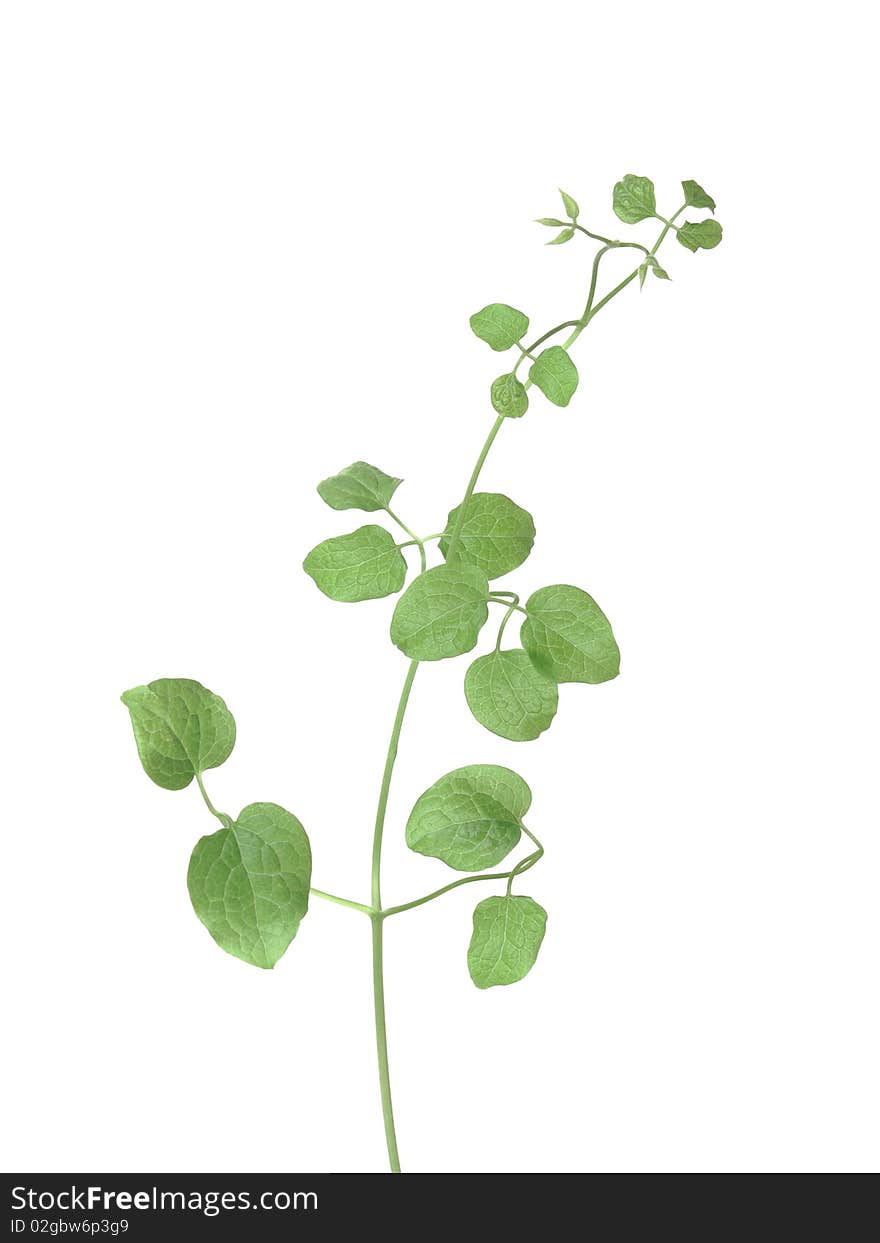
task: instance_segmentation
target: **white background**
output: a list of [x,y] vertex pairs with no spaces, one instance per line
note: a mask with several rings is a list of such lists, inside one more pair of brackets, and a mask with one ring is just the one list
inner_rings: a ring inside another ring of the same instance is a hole
[[[3,735],[6,1169],[381,1171],[385,1164],[374,1063],[367,920],[318,901],[275,972],[257,971],[220,952],[191,912],[184,877],[193,842],[214,827],[194,788],[169,794],[142,774],[119,692],[159,676],[194,676],[225,697],[239,724],[234,755],[207,783],[221,809],[272,799],[294,810],[312,835],[316,884],[366,901],[373,805],[405,660],[386,638],[391,604],[333,605],[299,570],[311,545],[366,520],[324,508],[313,485],[358,457],[405,477],[398,508],[421,531],[435,530],[458,499],[492,416],[485,395],[501,361],[469,333],[468,315],[490,300],[524,307],[538,330],[581,311],[592,251],[585,239],[550,250],[532,217],[557,214],[562,184],[598,231],[653,241],[654,226],[626,227],[610,214],[611,185],[628,170],[653,177],[664,213],[680,204],[680,178],[696,178],[717,200],[724,244],[694,256],[669,239],[661,252],[673,280],[625,290],[577,343],[580,391],[564,412],[535,396],[528,417],[505,426],[482,479],[536,515],[533,557],[510,579],[522,594],[557,580],[583,585],[610,614],[623,654],[622,677],[602,687],[565,686],[555,725],[535,744],[504,743],[471,720],[460,689],[469,658],[422,667],[404,737],[386,832],[385,900],[398,903],[445,882],[448,871],[404,848],[401,830],[414,798],[443,772],[468,761],[511,764],[535,791],[531,822],[548,854],[523,887],[550,911],[540,962],[521,986],[477,992],[464,965],[475,886],[388,924],[387,967],[392,1072],[405,1170],[861,1171],[877,1168],[877,635],[875,142],[867,4],[749,3],[700,6],[480,3],[466,5],[6,2],[0,35],[5,610]],[[626,254],[609,257],[605,281],[629,271]]]

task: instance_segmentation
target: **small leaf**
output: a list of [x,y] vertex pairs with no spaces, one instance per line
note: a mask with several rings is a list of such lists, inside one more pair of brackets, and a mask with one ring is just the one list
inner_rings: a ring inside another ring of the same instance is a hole
[[522,820],[531,803],[531,793],[526,783],[512,770],[496,765],[471,765],[448,772],[422,794],[414,806],[406,826],[406,844],[416,852],[440,859],[453,869],[472,873],[494,866],[515,848],[520,838]]
[[659,264],[655,263],[653,266],[654,277],[665,280],[670,280],[668,274]]
[[[475,493],[470,499],[456,549],[458,558],[464,563],[478,567],[490,579],[498,577],[518,567],[527,559],[534,542],[535,528],[531,515],[503,494],[491,493]],[[461,507],[457,506],[448,515],[444,536],[439,543],[440,552],[446,557],[451,536],[455,528]]]
[[297,818],[275,803],[255,803],[244,808],[236,821],[199,840],[192,853],[186,880],[195,912],[217,943],[228,953],[260,968],[271,968],[287,949],[308,909],[311,874],[311,853],[308,837]]
[[687,221],[678,228],[677,237],[679,242],[689,250],[695,252],[699,249],[711,249],[717,246],[722,239],[722,226],[715,220],[706,220],[696,223]]
[[303,567],[323,593],[333,600],[345,602],[356,602],[384,597],[400,590],[405,580],[407,569],[406,562],[392,535],[383,527],[376,525],[365,525],[350,534],[328,539],[316,546],[305,558]]
[[388,475],[368,463],[359,461],[319,483],[317,490],[322,499],[334,510],[356,509],[372,512],[385,509],[402,480]]
[[465,678],[465,695],[471,711],[479,723],[498,736],[514,741],[533,740],[549,727],[558,708],[558,689],[555,681],[535,666],[523,649],[492,652],[479,658],[470,665]]
[[647,273],[648,266],[646,263],[642,263],[638,269],[640,290],[643,287]]
[[569,195],[563,190],[559,189],[562,198],[564,207],[569,217],[573,220],[577,218],[579,214],[579,207],[575,199]]
[[491,387],[491,403],[496,412],[510,418],[522,417],[528,409],[528,396],[524,385],[512,374],[507,374],[497,377]]
[[547,912],[530,897],[515,895],[489,897],[478,904],[473,914],[473,931],[467,955],[469,972],[475,985],[481,989],[518,982],[528,974],[535,962],[545,934],[547,918]]
[[716,206],[715,202],[703,189],[699,184],[692,180],[686,180],[681,183],[685,194],[686,205],[694,207],[711,209],[714,212]]
[[510,348],[528,332],[529,320],[523,313],[506,304],[490,304],[470,317],[470,326],[475,335],[486,342],[495,351],[504,351]]
[[121,697],[129,711],[141,763],[148,776],[163,789],[176,790],[186,788],[196,774],[221,765],[232,752],[236,735],[235,722],[224,701],[196,681],[187,679],[161,679],[126,691]]
[[564,348],[560,346],[552,346],[542,351],[530,369],[529,378],[553,404],[562,407],[567,406],[577,387],[578,381],[578,373],[574,363]]
[[525,606],[527,615],[520,632],[522,645],[538,668],[560,683],[577,682],[596,684],[618,676],[620,654],[608,620],[597,604],[587,593],[576,587],[567,585],[553,585],[538,590],[530,597]]
[[535,222],[548,227],[566,227],[566,222],[555,218],[540,218],[535,220]]
[[562,232],[548,242],[547,245],[554,245],[563,244],[571,240],[574,236],[574,229],[570,228],[565,228]]
[[618,218],[627,223],[634,224],[657,215],[654,188],[650,179],[632,174],[627,174],[613,188],[613,209]]
[[393,643],[412,659],[431,661],[457,656],[473,649],[488,615],[488,581],[486,575],[473,565],[460,562],[431,568],[414,580],[397,603],[391,622],[391,636]]

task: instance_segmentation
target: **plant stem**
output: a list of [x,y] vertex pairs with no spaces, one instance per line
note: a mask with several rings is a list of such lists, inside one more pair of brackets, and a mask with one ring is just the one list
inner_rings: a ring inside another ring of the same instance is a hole
[[372,948],[375,1027],[381,1098],[384,1126],[389,1160],[392,1174],[401,1172],[393,1113],[388,1056],[384,991],[383,958],[383,915],[374,911],[372,918]]
[[232,822],[231,817],[217,810],[212,803],[208,795],[204,785],[201,773],[195,772],[196,780],[203,799],[209,811],[227,828],[231,826]]
[[483,466],[494,441],[506,419],[504,414],[498,416],[488,435],[476,462],[467,486],[450,539],[446,555],[447,564],[451,563],[460,537],[467,508],[474,491]]
[[310,894],[321,898],[336,904],[360,911],[370,916],[374,914],[373,908],[357,902],[334,895],[313,887],[310,890]]
[[484,881],[501,880],[508,880],[512,875],[521,874],[531,868],[536,863],[543,853],[542,848],[525,857],[511,872],[486,873],[471,875],[454,881],[423,897],[398,906],[386,909],[381,916],[385,918],[410,910],[425,904],[463,885]]
[[[420,899],[383,911],[381,901],[381,853],[389,793],[402,727],[419,661],[414,660],[410,663],[401,693],[389,743],[375,820],[371,873],[371,908],[333,898],[318,891],[320,895],[370,913],[372,926],[373,987],[376,1039],[381,1099],[387,1147],[392,1172],[400,1173],[400,1166],[391,1096],[384,990],[383,955],[383,928],[386,917],[421,905],[461,885],[483,880],[507,879],[509,892],[513,879],[533,866],[543,854],[543,849],[534,837],[523,827],[538,849],[509,872],[470,876],[451,883]],[[446,564],[452,563],[461,535],[467,508],[492,445],[506,419],[505,415],[498,415],[483,445],[471,474],[446,551]],[[540,338],[538,344],[565,327],[574,327],[565,344],[566,349],[574,342],[594,315],[638,274],[638,268],[593,308],[598,266],[598,256],[594,267],[587,307],[580,321],[567,321]],[[387,513],[419,547],[422,573],[426,566],[424,542],[387,506]],[[650,253],[656,251],[683,207],[668,222]],[[610,248],[617,247],[607,239],[600,239]],[[517,603],[509,609],[525,612]],[[529,380],[524,387],[532,387]]]
[[388,747],[376,815],[373,841],[371,875],[373,983],[376,1038],[381,1100],[387,1148],[392,1172],[399,1173],[400,1167],[393,1113],[387,1044],[383,966],[383,919],[381,909],[381,852],[390,786],[402,727],[412,687],[419,665],[418,660],[412,660],[409,666],[402,690]]

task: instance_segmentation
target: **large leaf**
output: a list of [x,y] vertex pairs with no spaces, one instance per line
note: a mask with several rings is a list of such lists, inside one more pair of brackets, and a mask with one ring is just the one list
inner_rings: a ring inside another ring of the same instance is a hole
[[717,220],[706,220],[696,223],[688,221],[678,228],[677,239],[683,246],[694,253],[699,249],[711,249],[717,246],[722,239],[722,227]]
[[411,659],[431,661],[457,656],[472,649],[488,616],[488,581],[486,575],[475,566],[462,562],[449,566],[439,566],[427,571],[414,580],[398,602],[391,621],[391,639]]
[[578,381],[578,373],[574,363],[565,349],[560,346],[551,346],[540,353],[530,369],[529,378],[553,404],[562,407],[567,406],[577,387]]
[[527,614],[520,633],[522,645],[537,667],[559,682],[600,683],[615,677],[619,672],[619,651],[608,620],[596,602],[584,590],[568,585],[554,585],[537,590],[525,605]]
[[533,740],[549,727],[558,708],[558,689],[555,681],[535,665],[523,649],[492,652],[479,658],[470,665],[465,678],[465,695],[473,716],[486,728],[501,737],[514,741]]
[[441,860],[453,869],[469,872],[479,871],[496,865],[517,845],[521,834],[521,822],[531,803],[531,793],[524,780],[511,770],[497,765],[473,765],[457,769],[445,775],[419,797],[411,813],[406,827],[406,843],[412,850]]
[[308,909],[311,874],[311,854],[308,837],[297,818],[275,803],[255,803],[244,808],[236,821],[203,838],[195,846],[190,860],[187,882],[194,910],[218,944],[227,952],[260,968],[271,968],[287,949]]
[[498,413],[510,418],[522,417],[528,409],[528,396],[524,385],[512,374],[506,374],[497,378],[492,384],[490,394],[492,406]]
[[699,208],[707,208],[714,211],[716,205],[714,201],[699,184],[692,180],[686,180],[681,183],[685,194],[685,200],[687,205]]
[[316,546],[308,555],[303,564],[305,570],[324,594],[337,601],[354,602],[383,597],[399,591],[403,585],[407,569],[406,562],[392,535],[384,528],[377,525],[365,525],[350,534],[328,539]]
[[[491,493],[475,493],[470,498],[456,547],[456,558],[462,562],[476,566],[484,572],[487,578],[496,578],[518,567],[527,559],[534,542],[535,528],[531,515],[503,494]],[[448,514],[444,535],[439,544],[440,552],[446,557],[452,535],[462,506],[458,506]]]
[[236,735],[235,722],[224,701],[196,681],[188,679],[160,679],[127,691],[120,697],[130,713],[136,744],[144,770],[154,782],[165,789],[178,790],[186,787],[196,774],[218,766],[226,760],[233,749]]
[[474,984],[481,989],[514,983],[524,978],[534,964],[544,937],[547,919],[547,912],[530,897],[515,895],[489,897],[478,904],[473,914],[473,932],[468,951],[468,968]]
[[322,499],[334,510],[358,509],[368,512],[374,512],[387,508],[395,491],[403,480],[388,475],[366,462],[359,461],[319,483],[317,490]]
[[627,223],[633,224],[656,215],[656,207],[654,187],[650,179],[632,174],[626,174],[613,188],[613,209],[618,218]]
[[494,351],[504,351],[510,348],[525,335],[529,326],[529,319],[521,312],[506,304],[498,303],[488,305],[470,317],[470,326],[475,335],[486,342]]

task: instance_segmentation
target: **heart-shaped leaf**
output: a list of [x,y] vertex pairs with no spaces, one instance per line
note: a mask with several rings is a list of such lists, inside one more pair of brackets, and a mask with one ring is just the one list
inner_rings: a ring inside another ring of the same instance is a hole
[[392,535],[384,528],[377,525],[364,525],[351,534],[330,538],[317,545],[306,557],[303,566],[323,593],[336,601],[355,602],[384,597],[400,590],[405,580],[407,569],[406,562]]
[[[456,548],[457,560],[479,567],[489,579],[498,577],[516,568],[526,560],[532,548],[535,536],[535,526],[531,515],[503,494],[491,493],[476,493],[470,498]],[[445,558],[447,554],[451,535],[456,528],[461,506],[457,506],[448,516],[444,535],[438,547]]]
[[529,378],[553,404],[562,407],[567,406],[577,387],[579,377],[574,363],[565,349],[560,346],[551,346],[541,353],[530,368]]
[[473,914],[473,931],[467,955],[469,972],[475,985],[481,989],[518,982],[526,976],[535,962],[545,934],[547,918],[547,912],[530,897],[517,895],[489,897],[478,904]]
[[568,585],[554,585],[537,590],[526,603],[527,616],[521,628],[520,636],[523,647],[538,668],[559,683],[578,682],[594,684],[610,680],[618,675],[620,654],[608,620],[598,605],[587,593],[576,587]]
[[308,909],[311,874],[311,854],[308,837],[297,818],[275,803],[255,803],[244,808],[236,820],[198,841],[192,853],[186,880],[194,909],[216,942],[228,953],[260,968],[271,968],[287,949]]
[[632,174],[626,174],[613,188],[613,209],[618,218],[627,223],[634,224],[657,215],[654,187],[650,179]]
[[368,463],[358,461],[318,484],[317,490],[322,499],[334,510],[358,509],[369,513],[386,509],[402,479],[390,476]]
[[533,740],[549,727],[558,708],[558,689],[555,681],[535,665],[523,649],[492,652],[479,658],[470,665],[465,678],[465,695],[472,713],[480,724],[501,737],[514,741]]
[[495,351],[504,351],[510,348],[525,335],[529,326],[529,319],[521,312],[506,304],[497,303],[488,305],[470,317],[470,326],[475,335],[486,342]]
[[491,387],[491,403],[496,412],[510,418],[522,417],[528,409],[528,396],[524,385],[512,374],[506,374],[496,378]]
[[522,820],[531,803],[531,793],[526,783],[512,770],[496,765],[471,765],[447,773],[419,797],[406,825],[406,844],[416,852],[440,859],[453,869],[469,872],[479,871],[496,865],[516,846],[520,838]]
[[127,691],[120,697],[130,713],[136,744],[143,767],[149,777],[162,788],[176,790],[185,788],[197,773],[219,766],[228,758],[234,746],[236,734],[235,722],[224,701],[196,681],[188,679],[160,679]]
[[488,579],[476,566],[463,562],[452,565],[438,566],[427,571],[414,580],[397,603],[391,623],[391,639],[411,659],[431,661],[457,656],[475,647],[480,630],[488,616]]

